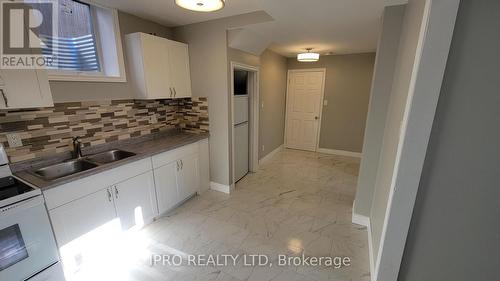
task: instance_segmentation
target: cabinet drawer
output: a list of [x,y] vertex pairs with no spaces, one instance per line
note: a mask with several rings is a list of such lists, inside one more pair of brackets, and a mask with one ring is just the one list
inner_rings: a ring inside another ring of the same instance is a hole
[[171,151],[166,152],[156,155],[152,157],[152,161],[153,169],[163,166],[180,159],[181,158],[187,155],[194,154],[198,153],[198,143],[194,143],[176,149]]

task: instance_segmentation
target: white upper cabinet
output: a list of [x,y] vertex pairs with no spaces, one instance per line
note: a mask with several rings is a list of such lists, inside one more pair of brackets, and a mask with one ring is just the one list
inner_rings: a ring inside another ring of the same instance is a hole
[[26,108],[49,107],[53,106],[53,101],[46,70],[34,70],[0,69],[0,109],[13,109]]
[[189,62],[188,45],[186,44],[143,33],[133,33],[126,35],[126,44],[127,56],[130,72],[130,80],[133,86],[138,99],[153,99],[176,98],[191,97],[191,84]]
[[174,97],[177,98],[191,97],[191,86],[190,71],[189,62],[188,45],[183,43],[167,40],[168,47],[169,53],[170,67],[171,83],[174,93]]

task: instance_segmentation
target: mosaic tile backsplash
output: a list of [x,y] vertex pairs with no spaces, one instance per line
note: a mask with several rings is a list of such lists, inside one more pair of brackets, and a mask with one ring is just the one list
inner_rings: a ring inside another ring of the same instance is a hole
[[[53,154],[72,150],[72,137],[80,136],[85,147],[147,135],[175,128],[194,133],[208,132],[208,103],[207,98],[190,98],[188,99],[144,101],[138,100],[102,101],[59,103],[53,107],[30,110],[24,110],[12,111],[0,110],[0,138],[12,163],[48,156]],[[7,134],[16,133],[22,138],[23,146],[15,148],[10,147],[7,138]]]

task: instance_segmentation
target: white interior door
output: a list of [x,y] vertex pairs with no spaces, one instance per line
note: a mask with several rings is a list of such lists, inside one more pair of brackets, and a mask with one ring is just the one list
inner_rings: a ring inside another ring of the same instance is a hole
[[319,135],[320,115],[323,96],[325,75],[325,71],[321,69],[314,71],[289,71],[289,81],[287,97],[287,111],[286,126],[285,147],[290,148],[311,151],[316,151]]

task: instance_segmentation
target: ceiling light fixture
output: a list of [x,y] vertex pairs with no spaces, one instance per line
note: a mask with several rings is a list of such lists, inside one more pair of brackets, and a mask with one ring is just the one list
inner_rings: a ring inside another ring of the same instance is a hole
[[221,10],[225,5],[225,0],[175,0],[175,4],[182,8],[194,11],[201,12],[211,12]]
[[301,53],[297,55],[297,60],[300,62],[315,62],[319,60],[320,54],[311,52],[312,48],[306,48],[307,52],[305,53]]

